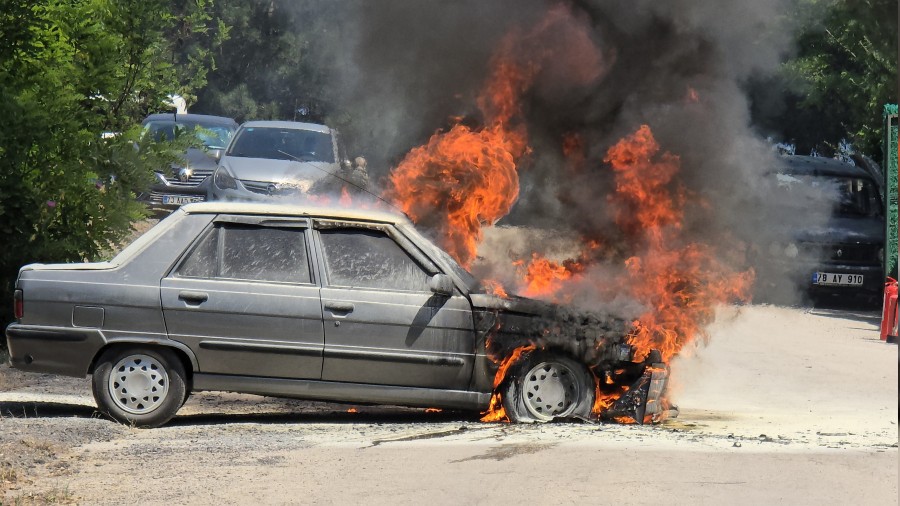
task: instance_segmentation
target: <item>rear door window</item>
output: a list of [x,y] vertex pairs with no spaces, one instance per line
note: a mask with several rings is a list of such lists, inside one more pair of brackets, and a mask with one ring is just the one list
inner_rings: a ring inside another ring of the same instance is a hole
[[221,278],[269,282],[312,283],[304,229],[300,228],[281,228],[262,226],[235,224],[222,224],[210,231],[198,244],[177,270],[177,274],[182,277]]

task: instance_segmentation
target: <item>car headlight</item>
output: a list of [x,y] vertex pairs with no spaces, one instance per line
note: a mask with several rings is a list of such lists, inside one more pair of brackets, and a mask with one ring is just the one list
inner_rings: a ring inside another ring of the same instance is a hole
[[214,175],[214,183],[218,188],[223,189],[236,189],[237,185],[236,180],[222,167],[218,167]]
[[787,257],[791,258],[795,258],[799,255],[799,250],[796,244],[792,243],[791,243],[784,249],[784,253]]

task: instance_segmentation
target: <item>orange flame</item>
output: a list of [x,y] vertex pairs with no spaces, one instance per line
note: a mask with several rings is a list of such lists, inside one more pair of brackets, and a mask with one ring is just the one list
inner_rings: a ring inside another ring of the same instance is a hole
[[537,348],[533,345],[525,345],[517,348],[502,361],[495,375],[493,386],[494,392],[491,398],[489,408],[483,413],[482,422],[495,422],[499,421],[508,422],[510,421],[503,406],[500,392],[497,389],[503,381],[509,368],[518,361],[522,354],[532,351]]
[[503,298],[507,298],[509,297],[507,292],[503,285],[499,282],[495,280],[484,280],[482,283],[487,293]]
[[341,196],[339,200],[340,205],[344,207],[350,207],[352,204],[352,199],[348,191],[346,186],[342,186],[341,191]]
[[494,223],[509,212],[519,193],[519,181],[516,162],[527,151],[527,134],[524,126],[512,127],[509,122],[519,113],[518,102],[521,94],[530,84],[531,72],[499,57],[492,75],[477,102],[485,118],[486,126],[479,131],[458,123],[448,131],[434,134],[426,145],[415,148],[408,153],[389,176],[391,187],[387,193],[414,222],[434,223],[441,244],[461,265],[468,266],[474,260],[484,225]]
[[648,126],[644,125],[634,134],[623,139],[609,149],[605,159],[615,172],[616,192],[609,198],[616,211],[616,221],[620,228],[643,242],[643,251],[625,260],[626,274],[619,284],[629,290],[635,299],[649,307],[634,323],[629,342],[636,348],[635,361],[643,360],[653,348],[660,351],[663,361],[667,363],[686,345],[699,336],[705,336],[704,327],[713,320],[715,304],[737,299],[747,300],[753,277],[753,271],[735,273],[717,259],[711,247],[698,243],[684,244],[679,235],[683,217],[684,189],[671,183],[680,166],[679,158],[669,153],[659,154],[660,148]]
[[581,264],[572,260],[561,263],[550,260],[533,252],[531,261],[526,265],[521,261],[514,262],[524,283],[522,294],[529,297],[548,297],[553,295],[582,268]]

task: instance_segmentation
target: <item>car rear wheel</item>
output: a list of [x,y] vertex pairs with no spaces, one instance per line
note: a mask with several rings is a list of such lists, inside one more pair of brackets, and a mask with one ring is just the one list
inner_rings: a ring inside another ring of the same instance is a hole
[[593,404],[594,392],[592,376],[585,366],[565,356],[546,353],[533,353],[522,358],[519,363],[511,368],[502,390],[502,400],[507,414],[512,422],[539,423],[548,422],[557,418],[580,417],[588,417]]
[[92,379],[93,394],[101,412],[119,422],[141,427],[157,427],[169,421],[183,404],[187,396],[184,367],[172,351],[163,348],[137,347],[114,347],[104,352],[98,360]]

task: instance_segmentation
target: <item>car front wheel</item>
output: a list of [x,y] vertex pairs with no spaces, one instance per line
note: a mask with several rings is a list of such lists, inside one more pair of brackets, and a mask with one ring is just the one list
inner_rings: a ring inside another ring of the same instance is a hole
[[184,367],[171,350],[144,347],[112,347],[99,358],[92,377],[92,390],[100,411],[116,421],[140,427],[156,427],[170,421],[187,397]]
[[548,422],[557,418],[580,417],[585,418],[589,417],[594,398],[594,386],[592,376],[585,366],[565,356],[549,353],[536,352],[522,358],[509,372],[502,391],[502,400],[507,414],[512,422],[539,423]]

